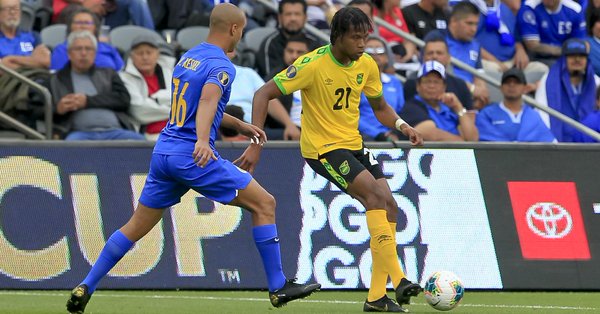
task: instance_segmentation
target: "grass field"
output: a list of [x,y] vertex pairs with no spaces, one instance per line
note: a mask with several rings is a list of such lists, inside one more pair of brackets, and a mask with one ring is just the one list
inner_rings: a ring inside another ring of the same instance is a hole
[[[250,291],[96,291],[86,310],[86,314],[117,313],[159,313],[163,314],[188,313],[237,313],[241,314],[270,313],[361,313],[366,292],[319,292],[305,300],[293,302],[279,310],[270,306],[266,292]],[[461,304],[450,313],[600,313],[600,293],[566,292],[520,292],[516,293],[500,292],[481,292],[467,291]],[[38,314],[66,313],[65,305],[69,291],[0,291],[0,313],[21,314]],[[421,295],[408,307],[412,313],[441,313],[428,306]]]

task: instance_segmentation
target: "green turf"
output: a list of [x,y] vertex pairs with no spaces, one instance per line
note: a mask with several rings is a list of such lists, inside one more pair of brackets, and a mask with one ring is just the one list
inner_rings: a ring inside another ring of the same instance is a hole
[[[318,292],[306,300],[293,302],[280,309],[275,309],[270,306],[266,292],[247,291],[96,291],[86,310],[86,314],[117,313],[159,313],[163,314],[188,313],[230,313],[243,314],[268,313],[361,313],[363,301],[367,292]],[[600,293],[571,293],[565,292],[541,293],[474,292],[468,290],[461,304],[452,313],[600,313]],[[0,291],[0,313],[21,314],[42,313],[46,314],[59,313],[66,313],[65,304],[69,291]],[[423,296],[418,296],[408,308],[414,313],[441,313],[426,305]]]

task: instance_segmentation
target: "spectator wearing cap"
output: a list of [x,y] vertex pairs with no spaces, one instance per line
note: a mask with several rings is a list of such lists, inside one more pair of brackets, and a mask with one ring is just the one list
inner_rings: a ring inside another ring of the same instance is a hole
[[49,88],[53,98],[55,112],[55,125],[61,136],[66,136],[65,140],[145,140],[142,135],[134,131],[134,126],[131,122],[131,117],[127,114],[130,104],[130,96],[125,86],[119,76],[112,68],[95,68],[94,63],[97,47],[96,37],[88,31],[76,31],[69,34],[67,38],[67,44],[69,63],[62,69],[50,77]]
[[526,89],[527,82],[523,71],[517,68],[511,68],[503,73],[501,81],[501,90],[503,97],[503,102],[491,104],[479,111],[476,118],[476,125],[479,132],[479,137],[480,141],[526,142],[555,142],[556,140],[554,136],[542,120],[538,112],[529,106],[524,105],[522,97]]
[[[424,38],[425,44],[422,50],[421,58],[423,62],[434,60],[443,64],[446,69],[446,91],[454,93],[458,97],[460,101],[467,110],[473,110],[473,97],[466,82],[462,79],[453,75],[448,69],[452,69],[451,58],[445,36],[442,32],[434,30],[428,33]],[[416,76],[411,77],[403,84],[404,88],[404,95],[406,100],[413,98],[417,92],[416,89]]]
[[[588,48],[585,40],[574,38],[564,42],[562,49],[562,55],[550,68],[549,73],[542,78],[535,95],[536,101],[542,105],[548,106],[577,121],[581,121],[594,109],[596,89],[600,82],[600,78],[595,75],[591,64],[588,59]],[[559,142],[574,142],[574,134],[579,133],[576,129],[558,119],[551,116],[544,112],[540,112],[541,117]]]
[[39,34],[21,29],[19,27],[21,20],[21,4],[19,0],[0,0],[0,62],[4,65],[12,69],[17,69],[23,67],[47,69],[50,63],[50,52],[46,46],[42,44]]
[[446,88],[445,78],[446,79],[445,67],[440,63],[436,61],[428,61],[423,64],[418,73],[417,86],[417,95],[412,99],[406,102],[400,114],[404,120],[422,134],[424,139],[430,141],[477,141],[479,137],[473,116],[467,111],[454,93],[445,92]]
[[[390,66],[390,52],[385,41],[381,38],[376,36],[370,36],[367,40],[365,50],[376,62],[378,66],[382,83],[383,92],[383,96],[387,103],[393,108],[396,113],[400,113],[404,104],[403,84],[395,76],[385,73],[385,69]],[[403,137],[400,132],[395,129],[391,129],[381,124],[375,115],[366,96],[362,93],[359,108],[360,113],[359,124],[359,131],[364,136],[368,136],[367,140],[386,141],[396,141]]]
[[[119,71],[123,67],[124,63],[117,49],[108,43],[102,42],[98,40],[100,28],[100,19],[95,13],[84,7],[77,7],[67,19],[67,35],[72,32],[86,30],[92,33],[96,38],[98,43],[96,56],[94,63],[96,67],[104,67]],[[53,70],[61,70],[68,62],[67,43],[65,42],[55,47],[52,52],[50,68]]]
[[131,96],[129,113],[141,127],[141,129],[147,140],[156,140],[161,131],[167,123],[171,106],[171,79],[175,62],[174,58],[160,54],[159,49],[159,44],[154,36],[146,35],[141,35],[133,39],[130,51],[130,57],[127,61],[125,69],[119,74]]

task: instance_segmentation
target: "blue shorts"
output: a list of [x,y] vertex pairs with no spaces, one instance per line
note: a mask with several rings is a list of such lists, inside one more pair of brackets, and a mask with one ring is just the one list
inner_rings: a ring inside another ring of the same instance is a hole
[[229,161],[220,157],[216,160],[212,160],[203,168],[196,165],[192,157],[174,155],[152,154],[150,168],[139,202],[147,207],[160,209],[169,207],[180,202],[181,198],[188,190],[192,189],[210,199],[227,205],[237,196],[238,190],[245,189],[253,178],[249,173],[239,168]]

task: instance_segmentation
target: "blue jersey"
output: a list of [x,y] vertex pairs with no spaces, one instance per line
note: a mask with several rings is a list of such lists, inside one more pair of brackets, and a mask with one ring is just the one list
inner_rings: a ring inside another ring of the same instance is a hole
[[[378,134],[387,132],[391,129],[383,125],[378,121],[365,95],[362,93],[359,108],[360,113],[359,124],[359,131],[363,134],[365,134],[375,139]],[[391,75],[382,73],[381,78],[383,90],[383,96],[387,103],[393,108],[396,113],[400,113],[404,104],[404,97],[403,86],[399,79]]]
[[538,40],[542,43],[557,46],[561,46],[564,41],[570,38],[585,38],[586,34],[586,24],[582,12],[581,6],[577,3],[571,0],[562,0],[556,12],[549,13],[540,0],[527,0],[520,8],[517,19],[518,27],[523,40]]
[[[470,66],[476,69],[482,69],[481,54],[481,46],[475,37],[470,41],[462,41],[454,38],[449,31],[446,31],[446,38],[450,55],[456,58]],[[458,67],[454,67],[454,75],[470,83],[473,83],[474,77],[471,73]]]
[[7,37],[0,30],[0,58],[13,55],[18,56],[29,56],[37,45],[42,44],[38,33],[32,32],[24,32],[20,30],[17,30],[15,37],[11,39]]
[[[482,14],[480,17],[476,38],[483,48],[493,55],[499,60],[504,62],[513,58],[516,51],[515,46],[515,42],[521,42],[520,37],[517,31],[516,22],[516,17],[510,9],[510,8],[503,3],[500,3],[498,7],[498,11],[491,11],[487,14],[495,14],[502,23],[499,29],[494,29],[487,25],[489,23],[486,15]],[[512,40],[506,39],[507,36],[511,36]]]
[[222,93],[211,127],[209,144],[218,157],[214,143],[223,115],[225,107],[229,100],[231,89],[231,84],[235,77],[235,68],[222,49],[209,43],[202,43],[185,53],[174,68],[171,88],[172,92],[172,103],[169,121],[163,130],[153,151],[161,154],[191,156],[197,139],[195,118],[202,90],[205,84],[214,84],[220,87]]
[[502,102],[498,104],[491,104],[485,107],[477,114],[476,121],[476,125],[479,131],[480,141],[533,142],[554,142],[555,139],[552,133],[544,123],[541,118],[538,112],[528,106],[523,106],[522,111],[516,115],[506,108]]

